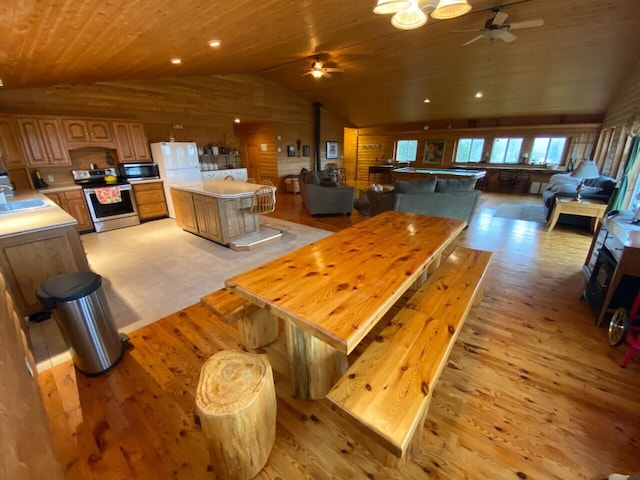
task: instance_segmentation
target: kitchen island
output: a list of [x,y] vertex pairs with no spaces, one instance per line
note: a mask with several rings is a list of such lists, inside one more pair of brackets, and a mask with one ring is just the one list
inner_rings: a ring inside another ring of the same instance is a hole
[[259,216],[248,212],[254,192],[263,186],[257,184],[241,182],[218,180],[207,180],[203,181],[169,186],[174,206],[177,225],[184,230],[203,237],[236,250],[247,250],[270,241],[281,239],[282,231],[260,226]]
[[76,227],[78,221],[44,195],[34,192],[8,197],[8,205],[39,200],[39,205],[0,213],[0,269],[4,273],[6,282],[16,304],[16,310],[23,316],[31,315],[45,310],[35,294],[42,280],[64,273],[90,270]]

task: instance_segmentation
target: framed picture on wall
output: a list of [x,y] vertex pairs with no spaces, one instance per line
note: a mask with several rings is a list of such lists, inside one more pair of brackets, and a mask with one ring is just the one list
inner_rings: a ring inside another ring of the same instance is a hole
[[293,145],[288,145],[287,148],[287,156],[290,157],[294,157],[295,155],[295,146]]
[[326,158],[329,159],[338,159],[338,142],[331,141],[327,141],[326,144]]
[[423,164],[442,164],[445,146],[445,141],[439,140],[428,140],[425,142],[425,146],[423,158]]
[[310,146],[308,145],[304,145],[303,148],[303,157],[309,157],[310,155]]

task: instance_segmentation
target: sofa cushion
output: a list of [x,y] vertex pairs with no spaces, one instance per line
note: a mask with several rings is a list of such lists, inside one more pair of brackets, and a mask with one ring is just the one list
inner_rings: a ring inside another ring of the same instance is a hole
[[431,193],[435,192],[437,177],[429,177],[425,179],[418,181],[396,181],[394,185],[394,191],[397,193],[404,194]]
[[435,192],[451,192],[472,191],[474,188],[476,183],[476,179],[470,178],[463,179],[438,179],[435,188]]

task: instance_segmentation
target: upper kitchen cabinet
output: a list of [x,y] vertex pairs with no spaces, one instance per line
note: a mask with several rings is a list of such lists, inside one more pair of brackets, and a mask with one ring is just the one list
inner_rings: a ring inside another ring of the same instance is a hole
[[121,163],[151,162],[152,160],[144,127],[142,123],[126,122],[114,122],[112,124],[119,158]]
[[109,121],[97,119],[71,119],[63,118],[62,122],[66,143],[71,148],[90,146],[101,146],[107,148],[114,148],[114,142]]
[[57,119],[53,118],[19,117],[17,120],[21,140],[25,151],[27,164],[33,167],[71,165],[71,160],[65,147]]
[[25,165],[22,152],[19,143],[18,135],[16,130],[14,121],[11,117],[5,116],[0,116],[0,161],[5,169],[23,168]]

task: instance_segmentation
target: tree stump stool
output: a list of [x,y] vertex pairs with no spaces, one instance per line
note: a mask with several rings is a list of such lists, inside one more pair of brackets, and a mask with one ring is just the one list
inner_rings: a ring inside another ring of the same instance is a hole
[[271,366],[266,356],[237,351],[228,350],[219,352],[210,357],[202,367],[196,395],[196,408],[207,442],[214,472],[223,480],[247,480],[256,476],[267,462],[275,440],[276,424],[276,399]]

